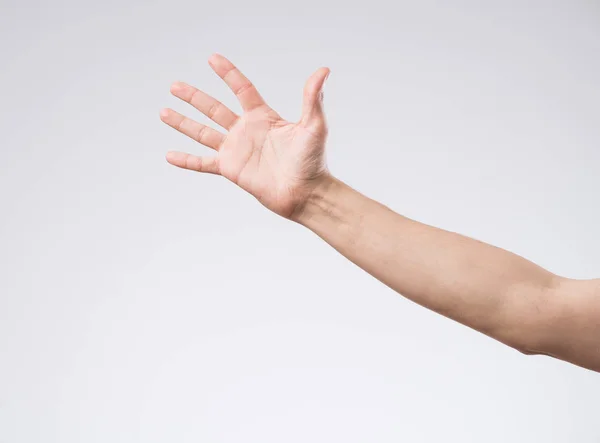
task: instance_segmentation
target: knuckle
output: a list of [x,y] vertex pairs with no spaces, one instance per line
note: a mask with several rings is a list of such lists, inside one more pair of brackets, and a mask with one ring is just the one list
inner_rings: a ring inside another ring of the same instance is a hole
[[200,126],[197,132],[196,139],[198,142],[202,143],[202,140],[205,134],[206,126]]
[[242,86],[237,87],[235,91],[234,92],[237,97],[253,87],[252,83],[248,82],[246,82],[241,85]]
[[208,117],[211,119],[213,119],[222,105],[218,102],[214,102],[209,108],[206,113],[207,117]]
[[189,98],[188,102],[191,104],[192,104],[197,101],[196,100],[197,97],[200,92],[198,89],[194,89],[190,97]]

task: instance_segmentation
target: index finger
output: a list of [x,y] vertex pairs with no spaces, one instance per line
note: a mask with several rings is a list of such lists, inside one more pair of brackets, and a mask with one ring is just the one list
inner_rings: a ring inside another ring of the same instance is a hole
[[237,97],[244,111],[250,111],[258,107],[265,105],[265,102],[253,84],[226,58],[218,54],[213,54],[209,60],[209,64],[217,74],[221,77],[234,93]]

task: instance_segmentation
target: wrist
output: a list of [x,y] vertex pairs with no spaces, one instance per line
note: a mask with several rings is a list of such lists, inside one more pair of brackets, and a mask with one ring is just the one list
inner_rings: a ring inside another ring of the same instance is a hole
[[315,217],[332,213],[333,205],[336,200],[335,195],[341,187],[343,183],[329,173],[325,173],[313,182],[310,191],[304,201],[298,205],[296,209],[290,217],[291,220],[305,226]]

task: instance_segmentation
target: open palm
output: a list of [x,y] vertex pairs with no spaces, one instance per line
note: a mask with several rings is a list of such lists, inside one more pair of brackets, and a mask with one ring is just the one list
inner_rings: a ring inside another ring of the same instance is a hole
[[216,53],[209,60],[209,64],[238,97],[244,112],[240,117],[217,100],[189,85],[179,82],[173,84],[171,88],[173,95],[189,103],[227,131],[225,134],[188,118],[170,109],[162,109],[160,118],[169,125],[200,143],[217,151],[217,156],[202,157],[180,152],[169,152],[166,157],[168,162],[181,168],[222,175],[253,195],[264,205],[274,212],[288,218],[305,202],[312,190],[328,172],[325,164],[324,151],[327,129],[323,111],[321,90],[330,70],[321,67],[308,80],[304,89],[302,116],[299,122],[294,123],[286,121],[267,105],[254,86],[230,61]]

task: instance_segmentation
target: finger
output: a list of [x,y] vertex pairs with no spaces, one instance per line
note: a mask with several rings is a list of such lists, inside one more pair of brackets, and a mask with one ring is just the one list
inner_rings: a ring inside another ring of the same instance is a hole
[[161,120],[173,128],[202,144],[213,149],[218,150],[223,141],[225,136],[219,132],[207,126],[194,121],[171,109],[163,109],[160,114]]
[[223,104],[212,97],[194,87],[182,82],[176,82],[171,87],[171,94],[190,104],[209,118],[224,128],[229,130],[237,120],[238,116]]
[[174,151],[169,151],[166,156],[166,160],[171,164],[180,168],[206,173],[216,174],[220,174],[218,159],[217,157],[201,157],[182,152]]
[[238,98],[244,111],[250,111],[258,107],[265,105],[264,101],[253,84],[226,58],[218,54],[213,54],[209,60],[209,64],[213,69],[226,83]]
[[324,120],[323,97],[322,90],[325,82],[330,72],[329,68],[320,68],[310,76],[305,85],[304,89],[302,113],[302,122],[307,125],[312,123],[316,120]]

